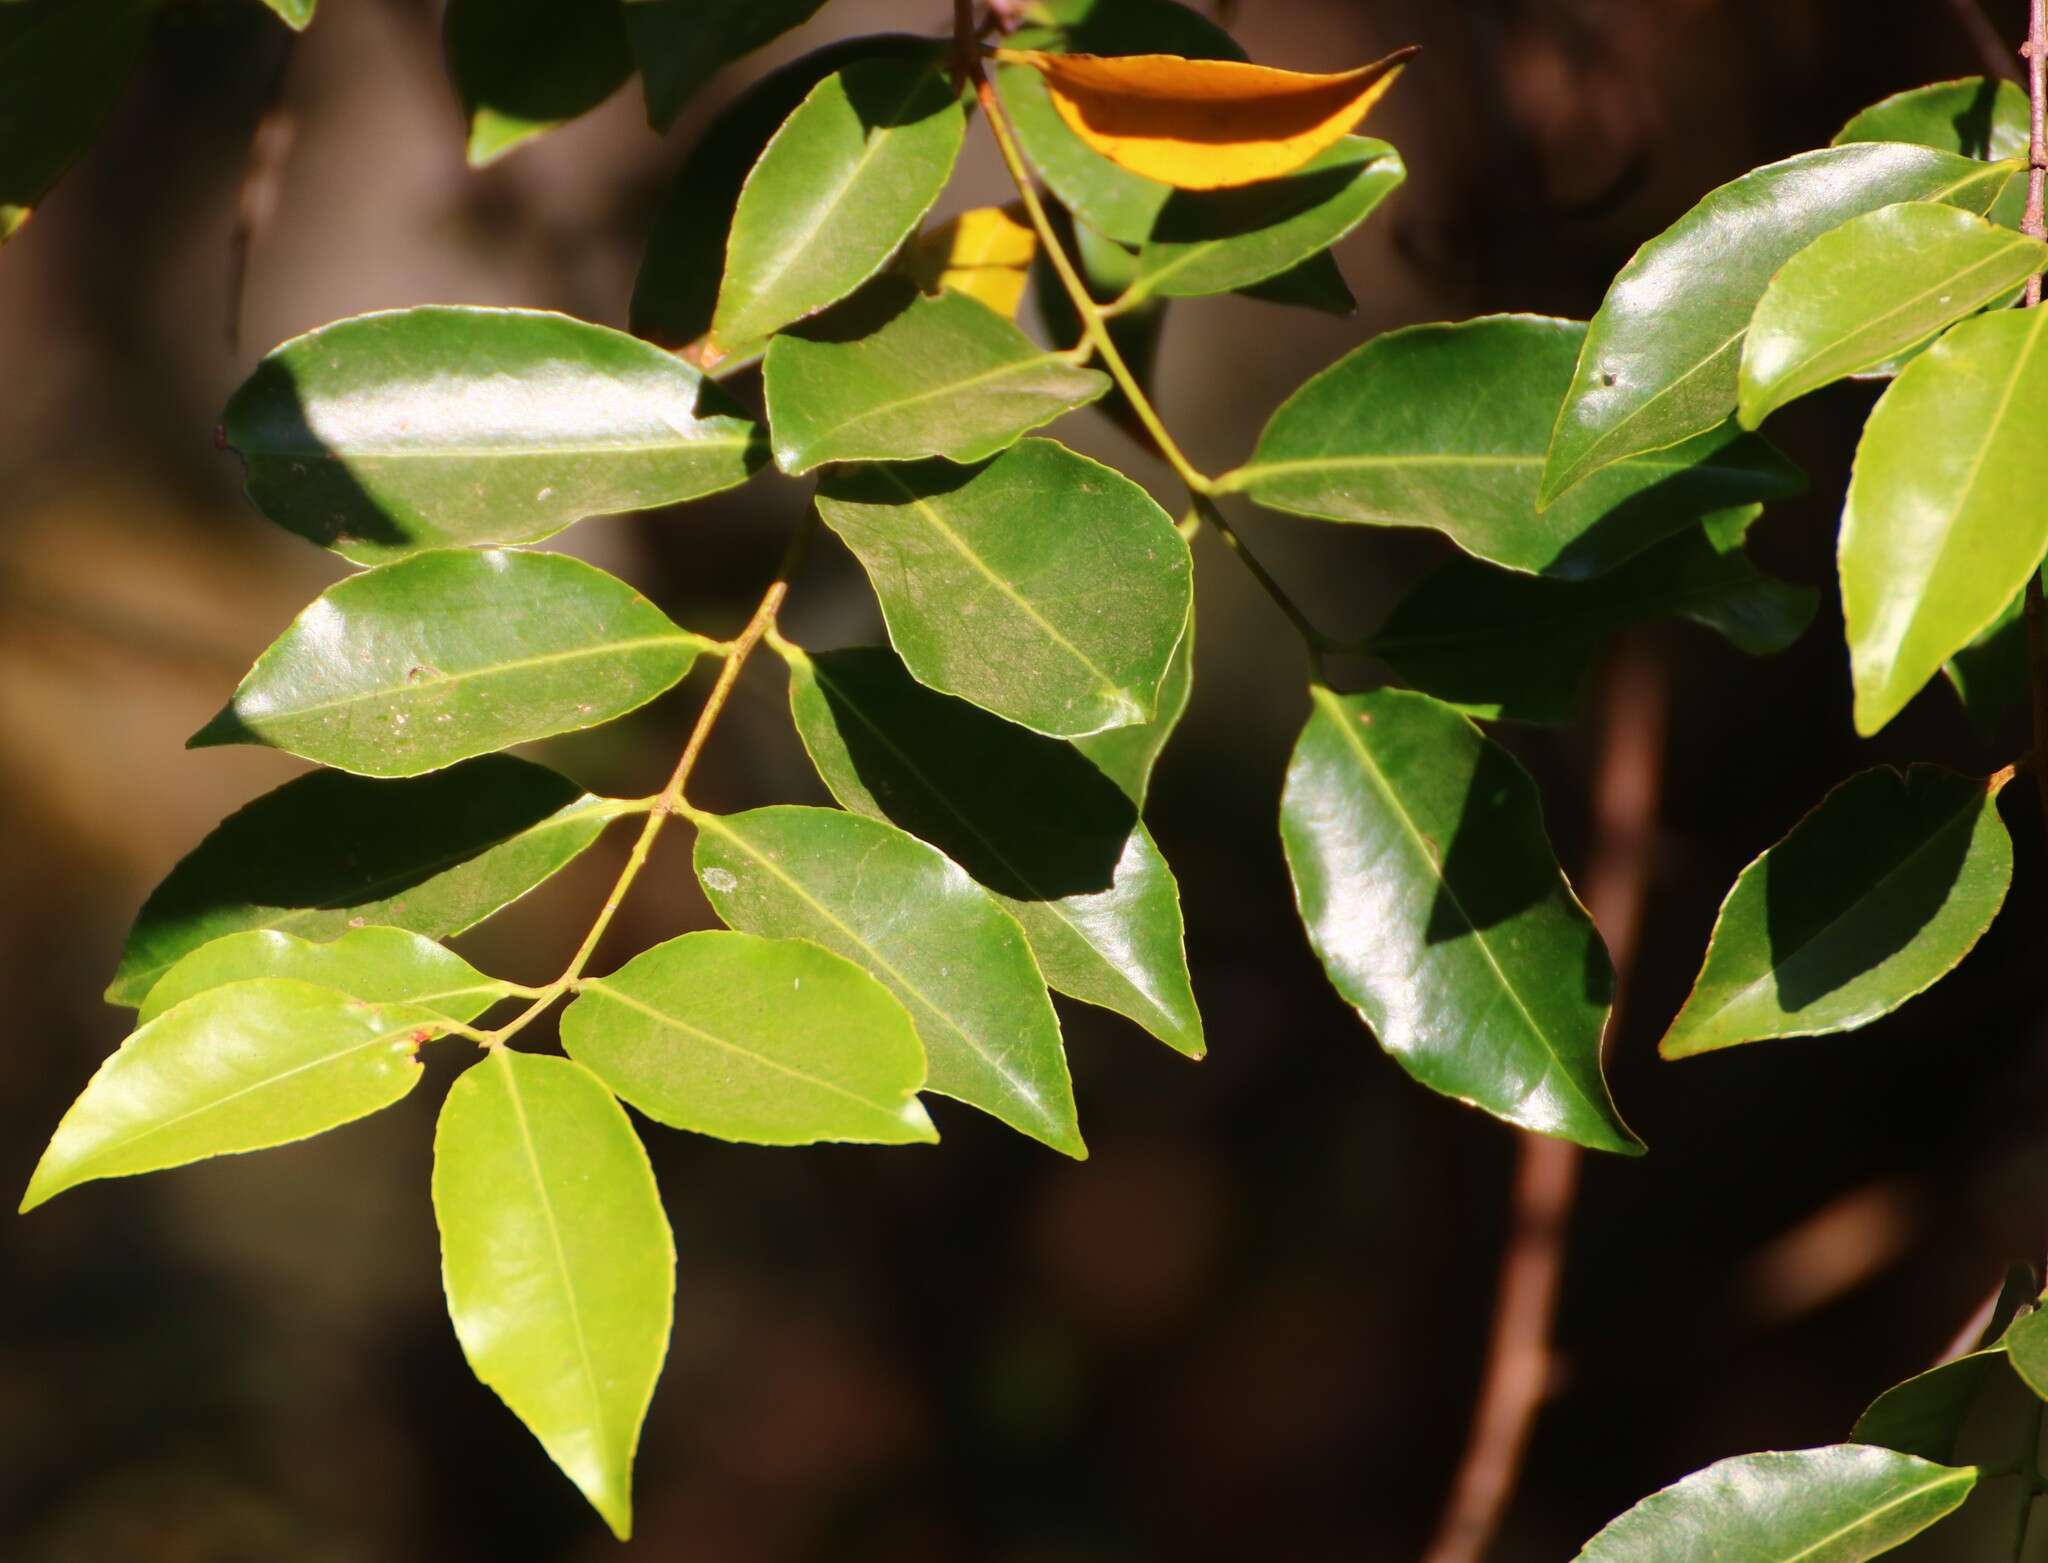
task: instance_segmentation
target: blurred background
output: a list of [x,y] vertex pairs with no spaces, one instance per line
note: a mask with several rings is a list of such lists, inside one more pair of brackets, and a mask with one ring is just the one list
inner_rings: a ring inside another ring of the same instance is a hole
[[[701,1563],[843,1560],[1408,1559],[1420,1550],[1452,1478],[1479,1379],[1515,1155],[1508,1130],[1410,1084],[1329,988],[1296,927],[1274,827],[1281,771],[1307,702],[1292,632],[1205,537],[1195,703],[1153,790],[1153,827],[1179,875],[1212,1056],[1192,1065],[1105,1013],[1063,1006],[1091,1161],[1072,1165],[943,1100],[935,1151],[759,1150],[649,1133],[681,1256],[678,1331],[640,1450],[638,1554]],[[589,117],[474,174],[426,0],[329,0],[297,45],[253,0],[171,13],[109,130],[0,259],[0,1013],[0,1188],[19,1190],[60,1113],[125,1026],[98,997],[141,896],[222,816],[296,768],[260,750],[182,750],[259,649],[341,568],[255,515],[213,433],[224,399],[268,346],[338,316],[430,301],[543,305],[622,327],[646,225],[681,156],[717,105],[771,64],[843,34],[946,24],[939,0],[834,0],[811,25],[719,79],[666,138],[647,131],[634,86]],[[1770,566],[1825,593],[1808,636],[1768,665],[1686,627],[1635,634],[1616,653],[1671,705],[1645,923],[1612,1046],[1615,1093],[1652,1155],[1589,1162],[1571,1228],[1555,1377],[1495,1560],[1555,1563],[1639,1496],[1721,1455],[1838,1441],[1873,1394],[1934,1360],[2013,1259],[2039,1258],[2048,1232],[2043,844],[2029,789],[2008,791],[2020,869],[2004,918],[1950,982],[1867,1032],[1662,1065],[1653,1056],[1732,876],[1853,768],[1911,757],[1988,771],[2020,748],[1985,748],[1939,686],[1874,743],[1855,742],[1830,572],[1838,500],[1869,388],[1845,386],[1796,406],[1771,431],[1813,473],[1812,499],[1776,508],[1752,535]],[[453,1051],[400,1108],[303,1145],[79,1191],[0,1229],[0,1557],[12,1560],[545,1560],[611,1557],[615,1546],[518,1424],[469,1376],[442,1311],[427,1182],[430,1131]],[[1516,308],[1586,316],[1626,255],[1720,181],[1825,141],[1854,110],[1892,90],[1984,68],[1959,6],[1938,0],[1244,0],[1233,25],[1257,60],[1332,70],[1414,41],[1426,50],[1372,123],[1405,153],[1411,179],[1338,254],[1362,307],[1344,322],[1235,298],[1174,306],[1158,375],[1164,415],[1210,471],[1241,461],[1269,411],[1307,374],[1389,326]],[[563,544],[633,578],[692,629],[732,634],[782,550],[805,489],[773,477],[688,509],[583,524]],[[1435,540],[1246,515],[1245,529],[1329,629],[1362,632],[1442,553]],[[754,666],[699,775],[707,807],[825,798],[791,735],[777,666]],[[617,866],[622,835],[461,945],[489,970],[538,981],[555,973]],[[546,746],[545,757],[595,790],[639,795],[658,787],[705,686],[703,675],[623,725]],[[1503,734],[1536,773],[1566,868],[1583,873],[1604,708],[1597,685],[1576,727]],[[877,640],[880,620],[852,561],[828,543],[800,579],[785,626],[815,647]],[[678,832],[633,895],[598,965],[708,920]],[[293,139],[249,255],[239,341],[227,329],[238,196],[254,128],[278,84]],[[1164,471],[1087,414],[1058,432],[1174,496]],[[978,130],[947,209],[1005,198],[999,166]],[[2023,36],[2023,0],[1983,0],[2000,35]]]

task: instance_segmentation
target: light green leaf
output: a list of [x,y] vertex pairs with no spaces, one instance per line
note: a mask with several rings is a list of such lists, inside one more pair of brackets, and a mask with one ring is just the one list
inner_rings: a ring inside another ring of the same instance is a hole
[[438,549],[346,578],[320,595],[258,660],[222,713],[190,740],[191,747],[257,742],[365,776],[412,776],[521,742],[598,725],[635,709],[680,681],[709,642],[680,629],[633,588],[589,564],[560,554]]
[[734,215],[712,333],[720,350],[730,354],[845,297],[881,270],[930,207],[949,178],[965,134],[965,109],[936,53],[922,60],[873,58],[856,61],[819,82],[777,132],[748,176]]
[[1400,155],[1384,141],[1349,135],[1287,177],[1219,192],[1176,192],[1163,208],[1139,254],[1136,286],[1141,296],[1186,297],[1219,294],[1270,282],[1311,260],[1358,226],[1407,176]]
[[646,1154],[623,1110],[597,1078],[576,1062],[498,1048],[458,1078],[444,1102],[435,1139],[432,1197],[441,1237],[444,1285],[454,1330],[473,1371],[520,1418],[622,1541],[631,1535],[631,1468],[641,1426],[666,1354],[675,1297],[675,1250]]
[[1878,1446],[1944,1464],[1954,1459],[1960,1434],[1974,1404],[1998,1380],[2005,1376],[2006,1352],[2002,1347],[1974,1351],[1925,1371],[1882,1393],[1860,1416],[1850,1434],[1854,1443]]
[[2025,157],[2030,142],[2029,109],[2026,92],[2014,82],[1978,76],[1930,84],[1894,94],[1857,113],[1833,139],[1832,145],[1889,141],[1927,146],[1969,157],[1996,161]]
[[112,111],[140,58],[159,0],[30,0],[0,7],[0,244],[9,239],[97,134]]
[[583,517],[678,503],[735,486],[768,461],[763,433],[720,390],[673,356],[622,333],[540,311],[427,306],[345,319],[288,342],[269,353],[227,405],[224,435],[248,466],[248,497],[271,519],[359,563],[378,563],[436,546],[526,543],[547,538]]
[[894,654],[880,647],[790,656],[792,710],[805,745],[836,800],[854,812],[890,822],[937,847],[990,891],[1022,927],[1048,983],[1059,991],[1124,1015],[1170,1046],[1195,1058],[1204,1052],[1201,1021],[1190,989],[1177,884],[1129,798],[1072,745],[1035,734],[915,682]]
[[626,0],[624,7],[626,29],[644,81],[649,122],[657,129],[666,129],[701,86],[724,67],[805,22],[820,9],[824,0]]
[[1544,832],[1535,785],[1515,761],[1449,707],[1418,694],[1388,689],[1346,696],[1315,686],[1312,713],[1289,762],[1280,827],[1302,921],[1331,981],[1374,1029],[1382,1045],[1422,1084],[1521,1126],[1597,1149],[1635,1154],[1643,1149],[1612,1106],[1600,1066],[1600,1043],[1611,1005],[1612,971],[1600,936],[1558,869]]
[[1889,722],[1950,657],[1994,622],[2048,551],[2048,441],[2042,438],[2039,410],[2048,405],[2048,310],[2002,312],[1962,322],[1907,367],[1872,410],[1859,444],[1839,538],[1839,570],[1859,733],[1872,734]]
[[1073,739],[1073,746],[1081,751],[1142,810],[1146,801],[1153,769],[1186,711],[1192,693],[1195,616],[1191,602],[1187,625],[1176,647],[1159,690],[1155,715],[1149,721]]
[[1188,548],[1165,512],[1132,481],[1047,439],[1027,439],[980,467],[965,469],[942,462],[861,466],[829,472],[819,485],[818,512],[867,568],[897,652],[918,680],[1048,736],[1075,737],[1149,720],[1192,602]]
[[2037,1309],[2017,1317],[2004,1338],[2005,1353],[2018,1376],[2037,1397],[2048,1401],[2048,1313]]
[[141,1026],[195,995],[229,983],[260,978],[289,978],[337,990],[368,1004],[411,1004],[458,1022],[468,1022],[517,990],[511,984],[489,977],[437,942],[400,928],[366,926],[350,929],[331,942],[319,943],[273,929],[249,930],[215,939],[176,961],[150,989],[136,1018]]
[[1765,575],[1742,548],[1745,531],[1763,507],[1749,506],[1725,512],[1660,542],[1606,575],[1589,582],[1559,581],[1504,572],[1464,557],[1453,558],[1409,593],[1363,647],[1398,673],[1404,682],[1477,718],[1543,723],[1569,721],[1587,673],[1609,635],[1633,623],[1679,616],[1715,631],[1752,656],[1773,655],[1796,641],[1812,616],[1817,593]]
[[1893,1549],[1960,1506],[1978,1479],[1975,1467],[1951,1468],[1888,1450],[1849,1444],[1801,1451],[1754,1454],[1720,1461],[1643,1500],[1596,1535],[1578,1556],[1577,1563],[1817,1563],[1858,1563]]
[[1575,578],[1598,574],[1714,510],[1796,493],[1804,480],[1772,447],[1725,425],[1672,449],[1614,465],[1546,510],[1537,510],[1538,482],[1558,402],[1568,386],[1587,327],[1577,322],[1507,314],[1456,324],[1416,326],[1377,337],[1307,382],[1272,416],[1249,463],[1221,480],[1222,491],[1241,491],[1269,508],[1331,520],[1439,529],[1468,553],[1512,569]]
[[843,1141],[891,1144],[936,1141],[937,1135],[916,1095],[925,1078],[925,1055],[909,1014],[875,978],[842,957],[801,939],[767,939],[744,933],[713,931],[688,934],[649,949],[609,976],[585,979],[561,1021],[563,1047],[624,1100],[663,1124],[735,1141],[780,1145]]
[[106,996],[111,1003],[138,1007],[169,968],[192,951],[233,932],[270,927],[324,942],[368,924],[394,925],[438,940],[475,925],[544,881],[593,843],[607,822],[634,805],[591,797],[554,772],[512,757],[491,755],[414,781],[375,781],[327,771],[300,777],[253,801],[210,833],[148,897],[131,931]]
[[302,30],[310,24],[315,10],[315,0],[263,0],[264,4],[295,30]]
[[1939,201],[1979,213],[1988,210],[2013,173],[2012,164],[1986,164],[1941,151],[1893,143],[1864,143],[1815,151],[1761,167],[1709,193],[1683,218],[1643,246],[1615,278],[1589,329],[1571,385],[1560,409],[1543,476],[1540,501],[1547,505],[1593,473],[1624,458],[1665,448],[1717,426],[1736,410],[1742,343],[1757,302],[1780,267],[1813,240],[1857,215],[1902,201]]
[[1666,1058],[1679,1058],[1762,1039],[1850,1031],[1888,1013],[1947,974],[1975,944],[1999,911],[2011,877],[2011,842],[1995,807],[2006,774],[1987,781],[1917,764],[1903,773],[1884,767],[1866,771],[1839,786],[1784,839],[1745,867],[1720,910],[1700,976],[1659,1048]]
[[1741,357],[1739,419],[1754,429],[1775,409],[1828,383],[1914,351],[1954,323],[2005,295],[2048,264],[2048,245],[1998,227],[1972,213],[1936,203],[1914,202],[1879,208],[1825,233],[1792,257],[1769,283],[1750,322]]
[[444,46],[449,68],[469,121],[468,160],[472,166],[485,166],[523,142],[591,110],[608,98],[632,74],[633,64],[617,0],[450,0],[444,23]]
[[715,911],[730,927],[768,937],[808,939],[848,959],[880,980],[909,1011],[926,1051],[928,1090],[958,1099],[1071,1156],[1084,1156],[1059,1025],[1022,930],[990,895],[935,849],[888,825],[831,809],[779,806],[728,816],[697,815],[696,872]]
[[822,319],[775,338],[765,357],[764,386],[778,466],[795,475],[834,461],[898,461],[935,457],[968,464],[994,456],[1026,433],[1104,395],[1112,381],[1099,371],[1071,366],[974,298],[950,291],[928,299],[907,279],[886,277]]
[[66,1114],[34,1172],[21,1206],[23,1212],[85,1181],[171,1168],[209,1157],[265,1148],[305,1138],[364,1116],[406,1096],[421,1075],[416,1048],[446,1029],[445,1017],[416,1005],[371,1005],[342,992],[298,980],[264,978],[215,987],[171,1008],[133,1033],[105,1062]]

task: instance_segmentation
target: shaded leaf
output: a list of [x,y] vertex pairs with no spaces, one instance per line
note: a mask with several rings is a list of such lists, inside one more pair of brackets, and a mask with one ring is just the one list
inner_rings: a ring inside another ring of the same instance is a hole
[[1038,243],[1035,230],[1020,217],[1021,204],[975,208],[918,232],[898,260],[898,268],[928,295],[950,290],[974,298],[1005,319],[1014,320],[1021,304]]
[[722,68],[807,21],[820,9],[825,0],[624,0],[625,27],[643,78],[649,121],[656,129],[667,129],[697,90]]
[[457,1079],[443,1104],[435,1139],[432,1190],[450,1318],[471,1370],[521,1419],[622,1541],[631,1534],[631,1468],[641,1426],[665,1357],[674,1310],[676,1250],[646,1155],[624,1112],[596,1076],[574,1061],[497,1048]]
[[330,942],[319,943],[273,929],[254,929],[216,939],[181,958],[160,977],[144,999],[135,1022],[140,1026],[195,995],[229,983],[261,978],[288,978],[337,990],[363,1003],[413,1005],[458,1022],[468,1022],[516,990],[510,984],[485,975],[451,950],[418,934],[392,927],[351,928]]
[[1894,94],[1857,113],[1833,139],[1832,145],[1888,141],[1929,146],[1968,157],[1998,161],[2026,156],[2030,137],[2028,100],[2025,91],[2014,82],[1978,76],[1930,84]]
[[2037,1309],[2023,1314],[2015,1320],[2004,1337],[2005,1353],[2018,1376],[2037,1397],[2048,1401],[2048,1314]]
[[192,747],[257,742],[365,776],[413,776],[510,745],[601,724],[635,709],[682,680],[708,642],[677,627],[633,588],[589,564],[563,555],[512,551],[436,550],[346,578],[320,595],[258,660],[222,713],[190,740]]
[[538,542],[586,516],[674,504],[738,485],[768,460],[762,432],[715,386],[669,354],[615,331],[539,311],[426,306],[342,320],[288,342],[268,354],[226,407],[224,436],[248,465],[248,497],[271,519],[360,563],[378,563],[438,545]]
[[1993,1384],[2006,1376],[2006,1352],[2000,1348],[1978,1350],[1951,1360],[1908,1379],[1884,1392],[1862,1413],[1851,1432],[1852,1442],[1877,1446],[1945,1464],[1955,1458],[1958,1439],[1974,1405]]
[[2024,590],[2012,598],[1994,621],[1944,663],[1943,670],[1962,704],[1966,716],[1980,738],[1994,743],[2013,712],[2028,702],[2032,672],[2031,657],[2023,611]]
[[1243,296],[1273,303],[1302,307],[1337,316],[1348,316],[1356,311],[1357,302],[1334,258],[1326,251],[1315,255],[1280,274],[1235,290]]
[[[1136,278],[1136,254],[1115,241],[1103,237],[1055,206],[1047,211],[1056,234],[1073,259],[1089,296],[1100,304],[1120,298]],[[1105,323],[1110,339],[1141,392],[1153,396],[1159,347],[1168,308],[1167,300],[1151,297],[1110,315]],[[1034,269],[1034,295],[1041,317],[1052,340],[1080,344],[1088,335],[1062,280],[1042,256]],[[1095,407],[1143,449],[1157,452],[1157,442],[1119,385]]]
[[104,125],[138,63],[158,6],[156,0],[27,0],[0,6],[0,243],[12,236]]
[[444,23],[444,45],[449,68],[469,122],[467,157],[472,166],[485,166],[523,142],[595,108],[623,84],[634,68],[617,0],[450,0]]
[[713,931],[687,934],[647,950],[606,978],[585,978],[561,1022],[563,1048],[624,1100],[663,1124],[735,1141],[781,1145],[842,1141],[896,1144],[938,1139],[916,1095],[925,1075],[924,1051],[907,1011],[873,976],[841,957],[802,939],[767,939],[744,933]]
[[727,816],[697,815],[696,872],[715,911],[730,927],[772,938],[809,938],[877,977],[908,1010],[925,1047],[928,1089],[967,1103],[1070,1156],[1084,1155],[1058,1021],[1020,926],[985,891],[935,849],[886,824],[830,809],[778,806]]
[[1173,653],[1159,691],[1155,715],[1146,722],[1082,737],[1071,741],[1141,809],[1145,804],[1153,768],[1185,713],[1192,692],[1195,616],[1191,603],[1187,625]]
[[1615,1111],[1600,1071],[1600,1043],[1611,1005],[1612,971],[1601,938],[1557,867],[1544,831],[1535,785],[1515,761],[1449,707],[1421,695],[1389,689],[1344,696],[1312,687],[1313,710],[1290,760],[1282,802],[1281,833],[1303,923],[1332,983],[1372,1026],[1382,1046],[1425,1086],[1526,1128],[1598,1149],[1634,1154],[1643,1149]]
[[1046,439],[1027,439],[982,466],[968,469],[937,462],[834,470],[819,485],[818,513],[862,561],[878,594],[894,647],[918,680],[1048,736],[1073,737],[1148,720],[1189,611],[1191,566],[1186,544],[1162,509],[1130,479]]

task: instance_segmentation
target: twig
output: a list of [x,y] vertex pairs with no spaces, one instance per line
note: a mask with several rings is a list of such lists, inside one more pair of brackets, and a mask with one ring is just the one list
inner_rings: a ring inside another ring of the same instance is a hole
[[287,37],[249,142],[237,203],[237,215],[229,246],[224,338],[231,353],[238,349],[251,254],[257,240],[268,230],[278,207],[284,172],[296,137],[296,117],[286,102],[287,79],[296,48],[296,34]]
[[[2022,226],[2023,232],[2035,238],[2048,237],[2048,131],[2048,0],[2031,0],[2029,37],[2024,51],[2027,57],[2030,106],[2029,186]],[[2044,819],[2048,822],[2048,626],[2044,626],[2044,603],[2039,570],[2028,574],[2024,602],[2031,671],[2032,766]],[[2028,308],[2041,307],[2043,281],[2038,273],[2028,279],[2024,302]]]
[[2013,55],[1996,27],[1982,9],[1981,0],[1950,0],[1951,8],[1992,75],[2010,78],[2017,74]]
[[[1511,1219],[1481,1392],[1466,1450],[1425,1563],[1478,1563],[1497,1532],[1515,1486],[1532,1427],[1550,1382],[1553,1356],[1550,1341],[1582,1151],[1569,1142],[1526,1133],[1520,1137]],[[1610,671],[1594,803],[1594,847],[1585,883],[1588,906],[1609,947],[1617,982],[1614,1014],[1619,1015],[1634,957],[1653,861],[1668,696],[1663,670],[1652,654],[1624,643]]]

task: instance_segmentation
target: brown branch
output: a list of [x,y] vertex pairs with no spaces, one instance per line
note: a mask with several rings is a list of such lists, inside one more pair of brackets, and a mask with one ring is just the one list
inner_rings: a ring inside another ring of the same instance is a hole
[[1999,31],[1983,10],[1980,0],[1949,0],[1959,22],[1992,75],[2009,78],[2017,75],[2014,56]]
[[[2044,200],[2048,200],[2048,0],[2031,0],[2029,37],[2023,52],[2027,55],[2031,118],[2028,195],[2022,225],[2023,232],[2036,238],[2048,237],[2048,211],[2044,211]],[[2025,589],[2024,606],[2031,667],[2032,768],[2044,818],[2048,822],[2048,631],[2039,569],[2029,573]],[[2042,278],[2037,272],[2026,284],[2025,305],[2031,308],[2042,305]]]
[[[1528,1134],[1521,1137],[1513,1193],[1511,1235],[1504,1255],[1483,1383],[1468,1444],[1426,1563],[1478,1563],[1497,1532],[1514,1489],[1534,1422],[1552,1377],[1553,1353],[1550,1342],[1582,1152],[1569,1142]],[[1668,696],[1662,666],[1646,648],[1625,641],[1610,669],[1594,802],[1594,846],[1585,884],[1587,904],[1608,945],[1617,976],[1616,1015],[1632,968],[1654,854]]]

